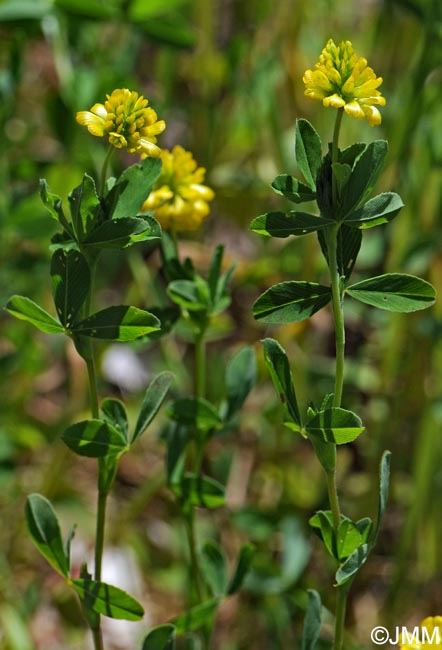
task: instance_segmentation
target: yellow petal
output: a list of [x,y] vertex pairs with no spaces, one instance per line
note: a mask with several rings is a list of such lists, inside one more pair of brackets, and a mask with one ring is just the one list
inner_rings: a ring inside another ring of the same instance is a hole
[[370,126],[376,126],[381,124],[382,120],[381,114],[377,108],[373,106],[362,106],[362,109],[365,115]]
[[342,108],[345,104],[345,100],[337,94],[332,95],[324,98],[323,101],[323,105],[326,107]]
[[347,114],[358,119],[364,119],[365,115],[365,114],[361,107],[358,103],[357,101],[352,101],[346,104],[345,103],[344,109]]
[[89,111],[81,111],[76,113],[76,121],[80,124],[87,127],[88,131],[93,135],[101,138],[104,134],[104,120],[100,117],[96,115]]

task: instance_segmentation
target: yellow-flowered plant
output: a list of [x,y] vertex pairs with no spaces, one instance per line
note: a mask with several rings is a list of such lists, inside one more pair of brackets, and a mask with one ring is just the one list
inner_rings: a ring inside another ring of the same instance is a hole
[[306,70],[303,77],[303,81],[306,87],[304,94],[315,100],[320,100],[325,107],[343,108],[347,114],[358,119],[366,118],[370,126],[380,125],[382,118],[376,105],[385,106],[386,102],[378,88],[382,83],[382,78],[376,76],[372,68],[368,66],[365,58],[359,57],[354,50],[350,41],[343,41],[337,46],[331,38],[321,54],[314,70]]
[[400,650],[429,650],[436,647],[442,647],[442,616],[436,616],[434,617],[427,617],[421,622],[420,629],[420,634],[418,639],[410,638],[405,638],[405,635],[402,635],[402,642],[400,645]]
[[206,170],[202,167],[198,167],[192,153],[177,144],[172,151],[162,150],[161,154],[162,164],[162,171],[154,186],[153,190],[143,205],[143,212],[151,211],[164,229],[172,229],[176,232],[197,230],[210,212],[209,201],[213,200],[215,194],[211,188],[203,184]]
[[157,140],[156,136],[162,133],[166,126],[164,120],[158,120],[156,111],[148,105],[148,100],[137,92],[126,89],[115,89],[107,98],[104,104],[97,103],[88,111],[81,111],[77,113],[76,119],[78,123],[86,127],[91,134],[98,137],[108,136],[108,142],[118,149],[125,149],[131,154],[139,153],[152,158],[160,157],[161,149],[156,145]]

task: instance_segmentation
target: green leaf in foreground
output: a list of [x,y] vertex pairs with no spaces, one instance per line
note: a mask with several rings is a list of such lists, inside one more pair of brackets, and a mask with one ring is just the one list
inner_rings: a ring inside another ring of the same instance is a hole
[[379,195],[370,200],[357,210],[349,214],[344,220],[347,225],[364,229],[370,228],[390,221],[395,218],[403,206],[402,198],[397,194],[392,192],[387,192]]
[[68,561],[65,552],[58,520],[55,512],[49,500],[39,494],[32,494],[28,496],[25,509],[26,521],[32,540],[46,560],[62,575],[67,577],[69,573]]
[[319,638],[321,627],[321,620],[322,608],[320,594],[314,590],[308,590],[308,601],[304,623],[301,642],[301,650],[315,650],[317,646],[317,642]]
[[285,406],[291,419],[301,428],[301,419],[297,401],[293,379],[288,359],[285,351],[275,339],[267,338],[262,341],[264,349],[264,358],[280,400]]
[[175,626],[171,624],[164,624],[151,629],[147,636],[145,638],[143,643],[142,650],[173,650],[176,632]]
[[145,393],[142,404],[131,442],[131,445],[136,441],[149,425],[157,413],[166,396],[174,377],[173,373],[165,371],[155,377],[149,385]]
[[322,162],[322,145],[320,137],[310,122],[304,119],[299,119],[296,121],[295,144],[295,151],[297,164],[306,181],[307,185],[314,191],[316,188],[316,177]]
[[70,583],[78,594],[86,609],[111,618],[133,621],[139,620],[144,616],[144,611],[141,605],[132,597],[124,591],[111,585],[93,580],[89,578],[74,579]]
[[353,441],[363,432],[364,428],[360,419],[355,413],[338,407],[332,407],[332,408],[320,411],[313,416],[306,425],[305,428],[309,435],[322,438],[325,442],[331,442],[335,444],[344,444]]
[[87,297],[90,289],[90,271],[86,260],[82,254],[76,250],[69,250],[57,249],[52,256],[50,272],[52,284],[52,290],[54,301],[60,321],[69,329],[75,323],[77,316]]
[[118,219],[107,220],[92,231],[85,240],[82,245],[87,247],[106,248],[125,248],[135,243],[143,241],[161,239],[161,228],[157,221],[151,217],[146,216],[142,218],[129,217],[125,217]]
[[359,570],[366,561],[370,552],[370,548],[368,544],[363,544],[357,548],[338,569],[335,576],[336,580],[336,586],[342,585],[348,582]]
[[272,237],[283,238],[293,235],[304,235],[327,227],[336,223],[332,220],[302,212],[291,211],[287,213],[279,212],[271,212],[257,217],[251,222],[250,229],[259,234]]
[[436,295],[435,290],[431,284],[417,277],[406,274],[391,273],[371,278],[352,285],[345,290],[349,295],[364,303],[386,310],[394,312],[407,313],[427,308],[434,304]]
[[127,442],[128,436],[128,419],[124,404],[120,400],[112,398],[107,398],[102,401],[100,409],[100,419],[105,421],[109,426],[115,429],[122,434]]
[[380,468],[379,502],[378,516],[371,544],[373,547],[376,543],[378,538],[381,525],[385,512],[387,504],[389,488],[390,475],[391,455],[391,451],[385,451],[381,459]]
[[118,341],[131,341],[146,335],[152,332],[160,329],[160,322],[154,315],[144,310],[129,306],[111,306],[90,316],[76,325],[72,330],[75,335]]
[[276,176],[271,185],[272,189],[278,194],[283,196],[294,203],[300,203],[314,200],[315,196],[315,192],[309,187],[300,182],[300,181],[292,176],[285,174]]
[[81,456],[97,458],[118,454],[125,450],[127,446],[127,442],[124,434],[104,421],[96,419],[91,419],[74,424],[67,428],[62,435],[62,438],[65,443],[72,451]]
[[15,295],[9,299],[5,309],[12,315],[19,319],[30,323],[43,332],[53,334],[63,333],[64,329],[62,325],[46,311],[33,301],[26,297]]
[[205,602],[192,608],[188,611],[176,618],[173,622],[175,626],[177,635],[185,632],[197,630],[206,625],[212,618],[221,601],[218,597]]
[[253,313],[256,319],[265,323],[282,324],[302,321],[307,319],[327,304],[331,298],[330,288],[316,283],[306,282],[287,281],[273,286],[262,294],[253,305]]

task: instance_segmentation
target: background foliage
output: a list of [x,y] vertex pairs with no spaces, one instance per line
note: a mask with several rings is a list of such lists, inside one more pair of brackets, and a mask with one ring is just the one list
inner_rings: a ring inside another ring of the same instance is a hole
[[[302,72],[313,65],[328,38],[349,39],[384,80],[382,90],[387,100],[382,126],[373,130],[364,122],[344,120],[341,143],[385,137],[390,141],[390,155],[378,189],[398,190],[406,204],[399,218],[387,228],[368,232],[353,278],[399,270],[425,276],[442,294],[442,66],[442,9],[439,0],[318,1],[158,0],[5,0],[0,3],[0,117],[2,128],[0,219],[0,291],[2,307],[11,293],[25,293],[51,311],[48,240],[55,224],[38,199],[38,178],[47,177],[51,190],[65,199],[70,188],[80,182],[84,169],[95,176],[105,153],[104,145],[75,123],[75,111],[87,109],[118,86],[142,91],[168,125],[160,146],[184,145],[207,170],[207,182],[217,193],[205,230],[181,244],[200,269],[207,269],[215,244],[225,243],[227,263],[236,262],[232,306],[216,321],[210,346],[209,397],[223,396],[222,374],[214,371],[245,344],[254,345],[259,355],[260,381],[245,406],[240,428],[211,442],[208,454],[212,475],[228,481],[229,508],[204,517],[200,523],[207,537],[219,535],[232,560],[243,541],[252,540],[258,549],[245,594],[221,607],[214,644],[222,650],[294,648],[302,620],[306,586],[321,588],[328,570],[307,521],[312,511],[325,505],[326,493],[320,469],[308,445],[281,424],[281,412],[265,369],[259,340],[276,331],[253,322],[250,305],[273,283],[306,276],[320,282],[326,270],[313,238],[268,241],[248,231],[250,219],[282,205],[268,185],[278,173],[294,173],[294,128],[296,116],[311,119],[324,141],[330,138],[334,114],[303,96]],[[441,612],[442,402],[442,311],[439,303],[431,311],[404,316],[380,312],[350,301],[347,310],[347,407],[362,412],[367,431],[346,452],[340,482],[346,484],[344,510],[353,518],[372,509],[381,450],[393,451],[391,498],[377,550],[350,596],[349,621],[356,647],[366,647],[370,629],[377,624],[406,625]],[[93,466],[77,460],[59,441],[60,434],[87,405],[86,374],[74,350],[55,337],[31,334],[28,327],[2,314],[0,324],[0,520],[0,649],[7,650],[83,648],[85,633],[77,605],[36,553],[24,531],[23,504],[28,492],[41,492],[57,504],[57,511],[86,530],[93,528]],[[114,648],[127,648],[151,626],[180,613],[186,572],[186,551],[176,505],[164,485],[164,445],[159,432],[142,440],[137,452],[122,464],[110,511],[108,571],[117,571],[116,583],[143,599],[148,617],[138,628],[115,624],[109,630]],[[192,376],[184,332],[156,343],[101,347],[102,392],[137,401],[152,374],[167,368],[177,374],[176,391],[185,392]],[[330,391],[334,342],[330,315],[322,310],[310,322],[277,327],[277,336],[293,359],[300,399]],[[159,261],[152,245],[144,244],[142,257],[113,252],[103,259],[106,291],[101,300],[152,305],[162,280],[158,275]],[[113,161],[115,173],[134,159],[123,155]],[[84,536],[73,543],[87,548],[90,540]]]

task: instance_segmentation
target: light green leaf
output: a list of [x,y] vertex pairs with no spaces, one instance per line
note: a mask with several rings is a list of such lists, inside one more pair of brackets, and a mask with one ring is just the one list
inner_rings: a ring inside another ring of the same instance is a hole
[[336,586],[342,585],[348,582],[359,570],[366,561],[369,554],[369,547],[367,544],[363,544],[357,548],[338,569],[335,576],[336,582]]
[[89,267],[85,258],[79,251],[58,249],[54,253],[52,257],[50,271],[52,282],[52,290],[54,301],[61,323],[68,329],[72,327],[76,321],[78,315],[89,293],[90,287],[90,272]]
[[118,430],[102,420],[94,419],[90,419],[74,424],[67,428],[62,435],[62,439],[69,448],[78,455],[95,458],[106,457],[104,456],[119,454],[127,448],[127,442],[125,436]]
[[355,440],[364,430],[360,418],[353,412],[337,407],[332,408],[317,412],[309,421],[304,428],[310,436],[314,436],[322,438],[325,442],[331,442],[335,444],[344,444]]
[[71,584],[79,596],[86,609],[111,618],[133,621],[139,620],[144,616],[144,611],[141,605],[132,597],[124,591],[114,586],[87,578],[71,580]]
[[84,320],[76,324],[72,329],[74,334],[87,337],[119,341],[131,341],[151,333],[160,329],[160,322],[154,315],[144,310],[129,306],[112,306],[93,314]]
[[15,295],[9,299],[5,309],[12,315],[21,320],[31,323],[40,330],[46,333],[54,334],[63,333],[65,328],[47,312],[33,301],[26,297]]
[[315,192],[294,177],[286,174],[282,174],[277,176],[272,182],[271,186],[276,193],[283,196],[294,203],[300,203],[314,200],[315,196]]
[[225,501],[225,488],[217,481],[207,476],[202,476],[190,473],[186,473],[182,478],[179,484],[174,484],[172,487],[175,493],[186,506],[195,506],[204,507],[210,509],[215,509],[224,505]]
[[227,408],[226,419],[232,418],[232,415],[240,410],[247,397],[255,385],[257,372],[255,351],[250,347],[244,347],[227,363],[226,374]]
[[145,638],[143,643],[142,650],[173,650],[176,632],[175,626],[171,624],[164,624],[151,629],[147,636]]
[[288,281],[273,286],[262,294],[253,305],[253,314],[257,320],[267,323],[280,324],[303,321],[311,316],[327,304],[331,298],[330,288],[316,283]]
[[207,583],[213,596],[219,596],[224,593],[227,580],[227,571],[226,560],[222,551],[218,545],[214,542],[208,542],[202,547],[201,558],[202,573]]
[[138,418],[132,438],[131,442],[132,446],[146,429],[154,418],[163,402],[174,379],[174,374],[168,371],[164,371],[155,377],[151,382],[146,390],[143,400]]
[[49,187],[45,179],[40,179],[40,195],[43,203],[53,218],[58,221],[69,234],[73,237],[72,229],[65,216],[63,211],[61,198],[57,195],[50,192]]
[[209,288],[207,284],[200,278],[200,282],[195,277],[195,280],[177,280],[170,282],[167,288],[167,292],[170,298],[177,304],[190,311],[201,311],[208,310],[211,304]]
[[289,416],[298,426],[298,431],[302,424],[296,396],[294,384],[289,362],[285,351],[275,339],[267,338],[262,341],[264,349],[264,358],[280,400],[285,406]]
[[175,401],[171,404],[168,410],[168,415],[174,420],[185,425],[194,427],[197,431],[204,432],[219,428],[222,422],[220,416],[214,406],[209,402],[202,398],[183,398]]
[[436,295],[434,289],[430,283],[411,275],[392,273],[371,278],[355,284],[347,288],[346,293],[364,303],[393,312],[408,313],[427,308],[434,304]]
[[322,618],[322,608],[320,594],[314,590],[308,590],[308,603],[304,623],[301,641],[301,650],[316,650],[321,628]]
[[357,210],[349,214],[345,219],[345,224],[355,227],[366,229],[391,221],[399,212],[403,206],[402,200],[398,194],[391,192],[387,192],[379,195],[370,200]]
[[177,634],[182,634],[186,632],[197,630],[201,628],[211,621],[220,603],[220,598],[215,598],[192,608],[172,621],[174,622]]
[[82,246],[102,249],[107,248],[115,248],[119,249],[128,247],[135,243],[143,241],[159,240],[161,237],[161,228],[158,222],[152,217],[146,216],[142,218],[124,217],[105,221],[91,232],[82,243]]
[[303,212],[291,211],[287,213],[279,212],[272,212],[259,216],[252,221],[250,225],[250,229],[259,234],[271,237],[285,238],[291,235],[303,235],[334,225],[335,221]]
[[385,451],[382,456],[380,466],[380,475],[379,498],[378,516],[371,544],[372,548],[376,543],[379,535],[380,529],[387,505],[389,489],[391,457],[391,451]]
[[28,496],[25,509],[26,519],[27,525],[32,539],[40,552],[53,567],[58,572],[66,578],[69,573],[69,567],[62,539],[58,520],[55,512],[49,500],[39,494],[34,493]]
[[297,164],[306,181],[307,184],[314,192],[316,188],[316,177],[322,162],[322,145],[320,137],[312,125],[306,119],[299,119],[296,121],[295,144],[295,151]]
[[251,544],[244,544],[241,549],[236,567],[226,591],[226,595],[232,595],[236,593],[240,590],[249,571],[255,551],[255,547]]
[[111,189],[105,199],[105,203],[107,207],[107,212],[113,220],[128,217],[136,217],[140,211],[144,202],[147,198],[151,191],[154,183],[161,171],[162,162],[160,158],[147,158],[139,162],[134,164],[124,170]]

